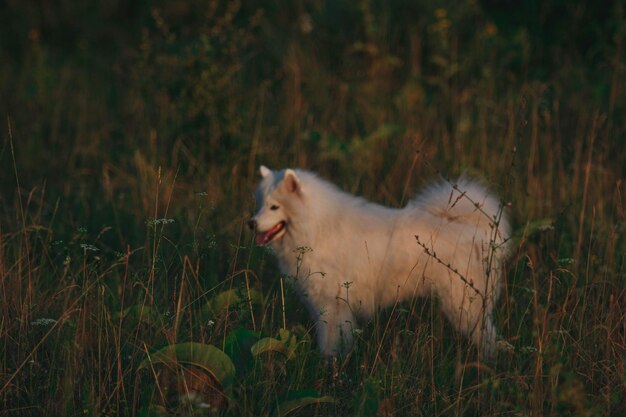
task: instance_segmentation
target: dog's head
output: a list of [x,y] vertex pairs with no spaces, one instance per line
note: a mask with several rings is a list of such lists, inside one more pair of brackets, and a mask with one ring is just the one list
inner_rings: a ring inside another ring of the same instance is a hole
[[273,171],[262,165],[260,171],[262,179],[256,192],[256,214],[247,222],[250,229],[255,231],[257,244],[268,244],[282,238],[286,234],[289,227],[293,206],[298,203],[301,198],[301,182],[294,170],[288,169],[277,171]]

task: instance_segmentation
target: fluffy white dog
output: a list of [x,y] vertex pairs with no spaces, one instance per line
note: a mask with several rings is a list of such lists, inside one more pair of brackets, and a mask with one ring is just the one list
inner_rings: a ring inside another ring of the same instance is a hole
[[498,296],[510,227],[499,200],[479,183],[461,177],[455,185],[444,182],[432,185],[402,209],[387,208],[354,196],[304,170],[290,169],[273,171],[262,165],[260,171],[262,178],[256,196],[258,212],[248,223],[256,232],[256,243],[270,245],[278,258],[281,270],[289,276],[316,324],[317,340],[320,350],[327,355],[336,355],[351,347],[356,316],[369,317],[379,308],[418,296],[434,295],[439,298],[445,315],[458,330],[469,337],[488,356],[495,350],[496,332],[490,316]]

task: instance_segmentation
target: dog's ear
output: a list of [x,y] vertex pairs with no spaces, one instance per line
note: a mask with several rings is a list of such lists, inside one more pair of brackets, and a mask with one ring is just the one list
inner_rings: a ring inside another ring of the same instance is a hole
[[291,193],[295,193],[300,194],[300,181],[296,173],[291,169],[286,169],[284,175],[282,182],[282,186],[287,192]]
[[263,165],[261,165],[259,169],[260,173],[262,177],[263,178],[267,177],[267,176],[272,174],[272,172],[270,169]]

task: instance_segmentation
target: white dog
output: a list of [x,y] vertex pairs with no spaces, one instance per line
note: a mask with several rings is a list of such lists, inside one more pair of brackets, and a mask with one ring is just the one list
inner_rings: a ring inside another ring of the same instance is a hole
[[454,185],[443,182],[432,186],[402,209],[387,208],[346,193],[310,172],[294,169],[274,171],[261,165],[262,180],[257,191],[257,213],[248,223],[256,232],[256,243],[270,245],[278,258],[281,270],[289,276],[316,324],[317,340],[320,350],[327,355],[336,355],[351,347],[356,316],[370,316],[379,308],[418,296],[436,295],[440,299],[443,311],[453,325],[472,340],[488,356],[495,350],[496,333],[491,318],[494,303],[498,295],[510,226],[498,200],[479,183],[462,178]]

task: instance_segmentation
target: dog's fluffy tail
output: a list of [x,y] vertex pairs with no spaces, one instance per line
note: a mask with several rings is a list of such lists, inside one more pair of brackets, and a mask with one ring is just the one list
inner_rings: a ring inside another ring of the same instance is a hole
[[496,197],[480,182],[463,176],[454,183],[442,181],[431,185],[410,202],[410,206],[417,208],[422,212],[427,212],[435,217],[451,223],[472,226],[467,228],[468,232],[474,234],[479,229],[485,232],[491,233],[493,243],[504,247],[498,250],[499,256],[506,256],[507,252],[504,248],[510,235],[510,226],[505,208],[501,201]]

